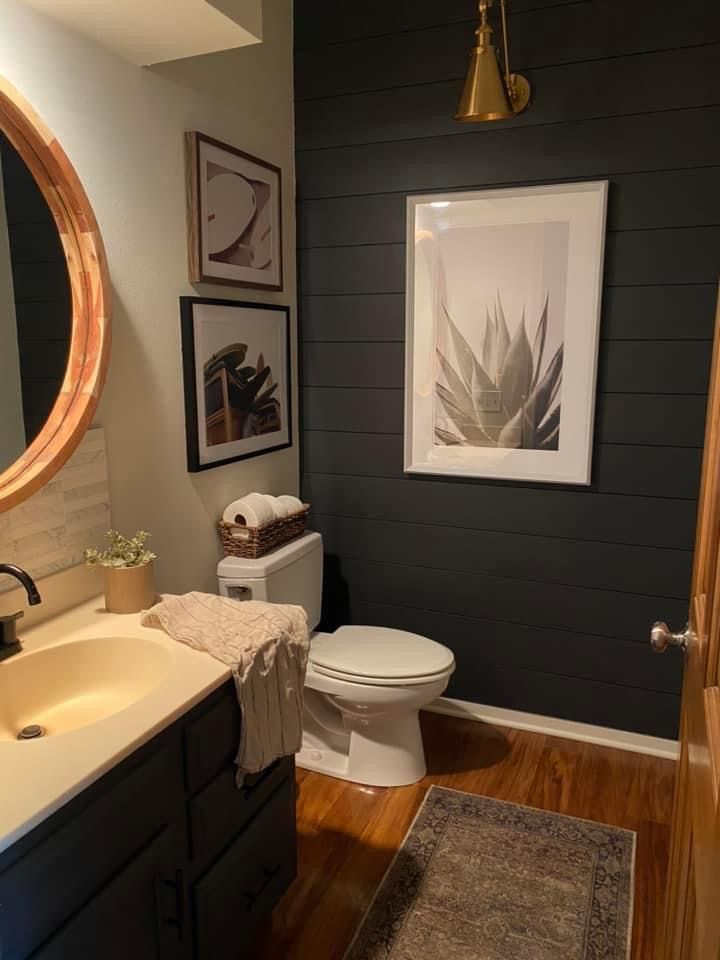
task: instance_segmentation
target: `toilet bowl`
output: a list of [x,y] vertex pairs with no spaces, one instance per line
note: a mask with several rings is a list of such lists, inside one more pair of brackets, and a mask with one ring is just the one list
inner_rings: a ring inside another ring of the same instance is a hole
[[[328,775],[368,785],[395,786],[415,783],[425,775],[426,766],[418,711],[443,693],[455,668],[453,653],[446,647],[420,635],[380,626],[341,626],[333,633],[312,633],[304,694],[303,745],[296,759],[299,766]],[[220,594],[241,600],[251,599],[300,604],[306,609],[311,630],[319,623],[322,586],[322,540],[318,533],[309,533],[263,558],[252,560],[227,557],[218,564]]]
[[392,786],[414,783],[425,775],[426,765],[418,714],[421,709],[443,693],[454,669],[454,657],[448,649],[424,637],[393,629],[367,626],[340,627],[334,634],[315,634],[311,641],[305,691],[303,748],[297,757],[298,764],[305,768],[367,785]]

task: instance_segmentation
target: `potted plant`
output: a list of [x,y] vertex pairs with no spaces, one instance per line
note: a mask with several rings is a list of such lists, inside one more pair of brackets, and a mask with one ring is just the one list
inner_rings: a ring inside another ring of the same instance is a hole
[[84,561],[90,567],[101,566],[103,571],[106,610],[115,613],[135,613],[152,606],[155,601],[153,562],[156,556],[144,546],[151,534],[140,530],[131,538],[127,538],[115,530],[111,530],[105,535],[109,545],[102,551],[92,548],[84,550]]

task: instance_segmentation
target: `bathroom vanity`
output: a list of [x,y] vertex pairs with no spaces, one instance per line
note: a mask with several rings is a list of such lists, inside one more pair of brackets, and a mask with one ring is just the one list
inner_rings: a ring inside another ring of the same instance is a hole
[[259,920],[270,912],[295,875],[295,803],[293,758],[285,758],[236,788],[233,759],[238,747],[239,713],[233,684],[229,682],[128,758],[0,856],[0,954],[4,960],[67,960],[82,957],[123,958],[235,958],[246,953]]
[[[119,634],[135,653],[127,677],[147,672],[148,650],[159,663],[154,685],[114,714],[64,730],[48,730],[47,737],[22,743],[10,738],[6,715],[0,717],[0,765],[3,787],[0,802],[0,957],[4,960],[71,960],[78,958],[223,960],[251,954],[258,923],[268,915],[296,874],[294,758],[285,758],[236,787],[234,759],[239,743],[240,713],[233,681],[224,665],[169,639],[162,631],[142,628],[137,616],[104,615],[97,600],[39,626],[24,636],[24,652],[0,665],[0,670],[22,682],[23,672],[38,675],[50,718],[62,716],[52,705],[67,703],[73,692],[64,678],[56,688],[43,675],[44,665],[57,659],[69,665],[83,644],[113,656]],[[91,689],[98,671],[91,657],[82,655],[89,670],[67,669],[58,675]]]

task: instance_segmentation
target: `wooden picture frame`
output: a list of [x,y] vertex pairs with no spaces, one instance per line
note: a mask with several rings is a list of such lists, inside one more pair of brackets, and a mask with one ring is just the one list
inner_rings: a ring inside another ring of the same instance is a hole
[[283,289],[282,188],[281,168],[194,130],[186,134],[186,182],[188,225],[188,257],[190,282],[205,282],[278,291]]
[[194,473],[279,450],[292,447],[292,396],[290,342],[290,309],[282,305],[196,297],[180,297],[188,472]]

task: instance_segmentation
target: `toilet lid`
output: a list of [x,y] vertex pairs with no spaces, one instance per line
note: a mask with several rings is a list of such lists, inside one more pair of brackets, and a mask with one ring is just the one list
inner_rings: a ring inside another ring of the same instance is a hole
[[342,626],[332,634],[316,637],[310,647],[310,661],[321,671],[326,670],[336,676],[344,676],[369,680],[411,680],[415,678],[427,679],[451,671],[455,665],[452,652],[444,646],[423,636],[395,629],[370,626]]

